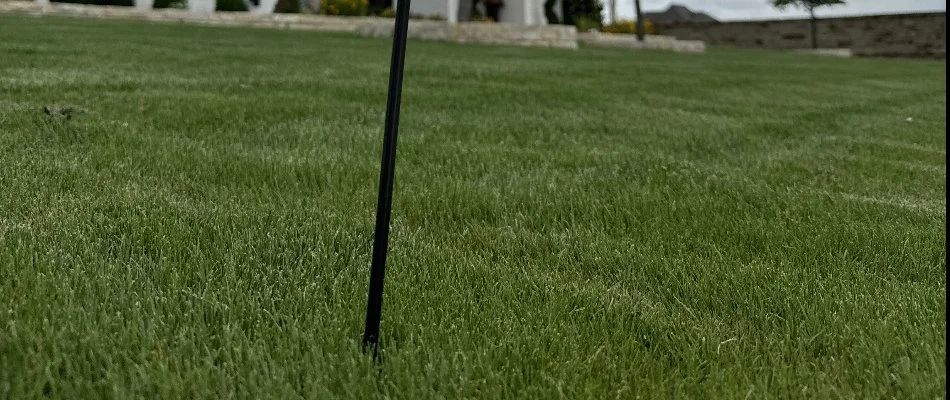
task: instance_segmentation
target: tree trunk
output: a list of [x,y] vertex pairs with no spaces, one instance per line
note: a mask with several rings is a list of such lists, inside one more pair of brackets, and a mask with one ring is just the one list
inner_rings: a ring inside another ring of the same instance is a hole
[[640,0],[634,0],[636,19],[636,34],[638,42],[644,42],[644,25],[642,13],[641,11]]
[[610,10],[611,20],[612,24],[617,22],[616,3],[617,0],[609,0],[609,6]]
[[817,20],[814,12],[814,8],[809,8],[810,18],[810,25],[811,35],[810,33],[811,41],[811,45],[812,49],[818,49],[817,32]]

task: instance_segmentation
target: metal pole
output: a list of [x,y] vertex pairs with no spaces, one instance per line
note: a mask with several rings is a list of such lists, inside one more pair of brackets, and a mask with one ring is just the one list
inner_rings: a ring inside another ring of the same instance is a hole
[[817,32],[817,21],[816,16],[814,11],[814,7],[807,7],[810,15],[810,19],[809,21],[810,25],[811,41],[811,45],[812,49],[816,50],[818,49]]
[[364,353],[368,347],[372,347],[374,358],[378,355],[379,332],[381,317],[385,264],[388,251],[388,241],[391,212],[397,137],[403,76],[410,6],[410,0],[400,0],[396,11],[389,84],[379,185],[378,200],[367,309],[362,345]]
[[636,35],[639,42],[644,42],[644,25],[643,18],[640,5],[640,0],[634,0],[635,5],[636,21],[636,31],[637,29]]

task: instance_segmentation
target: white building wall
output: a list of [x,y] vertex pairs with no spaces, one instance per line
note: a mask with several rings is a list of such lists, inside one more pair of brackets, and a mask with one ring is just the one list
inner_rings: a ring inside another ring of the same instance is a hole
[[546,25],[547,22],[544,16],[543,6],[544,0],[507,0],[504,7],[500,11],[500,16],[501,22],[523,25]]
[[[506,0],[504,6],[500,11],[500,22],[524,25],[547,25],[543,8],[544,0]],[[459,14],[459,0],[411,0],[411,14],[429,15],[439,14],[450,22],[456,22]],[[555,8],[558,12],[560,8],[560,0]]]
[[[440,15],[448,21],[453,23],[457,22],[459,5],[458,0],[412,0],[410,13],[428,16],[433,15]],[[399,2],[394,2],[397,7]]]

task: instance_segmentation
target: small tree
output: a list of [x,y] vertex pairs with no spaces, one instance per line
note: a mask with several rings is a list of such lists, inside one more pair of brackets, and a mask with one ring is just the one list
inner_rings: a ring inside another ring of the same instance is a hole
[[819,7],[844,4],[845,0],[772,0],[773,5],[779,9],[783,10],[789,6],[796,6],[804,8],[809,12],[810,18],[811,42],[812,49],[818,49],[817,34],[817,19],[814,10]]

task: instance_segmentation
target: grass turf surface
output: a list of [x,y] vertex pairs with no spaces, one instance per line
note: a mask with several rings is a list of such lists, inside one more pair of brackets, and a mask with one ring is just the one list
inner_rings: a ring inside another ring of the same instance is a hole
[[[945,62],[821,58],[756,51],[715,51],[701,56],[591,49],[568,51],[410,42],[408,56],[383,326],[384,361],[379,372],[358,349],[365,308],[390,42],[330,34],[12,16],[0,18],[0,397],[311,398],[940,398],[946,393]],[[46,118],[41,109],[48,104],[76,105],[88,111],[69,120]]]

